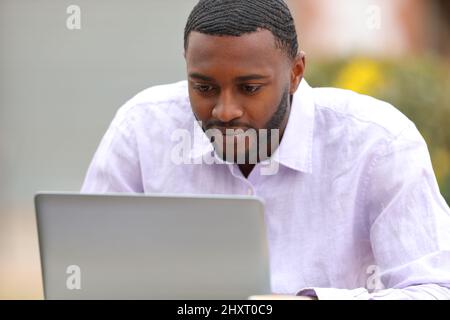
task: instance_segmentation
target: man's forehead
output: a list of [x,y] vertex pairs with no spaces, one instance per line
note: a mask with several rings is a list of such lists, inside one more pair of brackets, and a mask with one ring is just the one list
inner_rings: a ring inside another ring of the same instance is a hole
[[264,29],[259,31],[238,36],[221,36],[209,35],[197,32],[191,32],[186,54],[186,59],[188,67],[203,68],[207,69],[212,67],[217,68],[219,65],[223,67],[232,65],[235,68],[248,69],[246,68],[259,69],[271,69],[284,60],[286,60],[286,56],[282,50],[277,47],[274,35],[269,31]]

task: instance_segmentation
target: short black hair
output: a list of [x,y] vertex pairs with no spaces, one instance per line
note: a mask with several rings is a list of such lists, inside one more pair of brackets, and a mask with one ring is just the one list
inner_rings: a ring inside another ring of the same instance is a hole
[[189,34],[193,31],[209,35],[226,36],[241,36],[241,35],[255,32],[261,29],[266,29],[272,32],[275,38],[277,47],[283,50],[293,59],[298,55],[298,43],[294,20],[288,7],[283,0],[200,0],[190,14],[184,32],[184,49],[187,50]]

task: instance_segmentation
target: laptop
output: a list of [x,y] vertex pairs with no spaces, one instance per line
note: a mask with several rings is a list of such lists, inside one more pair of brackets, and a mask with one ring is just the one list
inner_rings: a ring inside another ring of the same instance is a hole
[[245,196],[194,195],[90,194],[67,193],[37,193],[35,197],[35,204],[45,299],[247,299],[251,295],[270,294],[270,273],[263,204],[258,198]]

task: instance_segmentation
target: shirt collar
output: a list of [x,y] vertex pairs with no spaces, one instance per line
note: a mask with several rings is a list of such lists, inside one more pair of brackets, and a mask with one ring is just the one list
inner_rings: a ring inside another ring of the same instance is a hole
[[272,159],[289,168],[306,173],[312,173],[312,153],[313,135],[315,111],[313,98],[312,89],[303,78],[299,87],[294,95],[288,122],[282,139],[278,148],[272,156]]
[[[272,156],[272,159],[289,168],[306,173],[312,173],[312,148],[314,120],[314,103],[312,95],[312,89],[303,78],[299,87],[294,95],[288,122],[282,139],[278,148]],[[207,154],[213,152],[214,148],[205,134],[198,122],[195,122],[193,135],[194,135],[193,146],[188,156],[192,159],[202,157]]]

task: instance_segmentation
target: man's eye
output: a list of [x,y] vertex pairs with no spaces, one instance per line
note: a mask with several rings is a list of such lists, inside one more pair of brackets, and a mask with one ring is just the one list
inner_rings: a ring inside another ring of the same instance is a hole
[[207,93],[213,90],[214,88],[213,86],[209,85],[204,85],[198,84],[200,85],[194,85],[194,89],[202,93]]
[[252,94],[258,92],[261,88],[261,86],[257,85],[243,85],[243,87],[242,87],[245,92],[248,93]]

